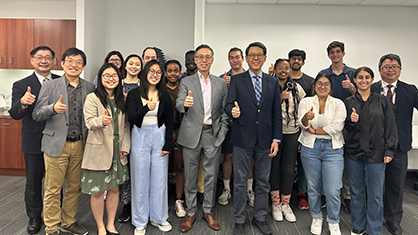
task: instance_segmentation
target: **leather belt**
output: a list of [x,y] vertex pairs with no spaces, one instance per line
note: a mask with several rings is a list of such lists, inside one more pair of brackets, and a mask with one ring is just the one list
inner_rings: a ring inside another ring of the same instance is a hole
[[202,127],[202,131],[203,130],[211,129],[212,127],[212,125],[203,125]]
[[79,135],[75,136],[67,136],[66,138],[66,142],[74,142],[78,141],[82,139],[82,135]]

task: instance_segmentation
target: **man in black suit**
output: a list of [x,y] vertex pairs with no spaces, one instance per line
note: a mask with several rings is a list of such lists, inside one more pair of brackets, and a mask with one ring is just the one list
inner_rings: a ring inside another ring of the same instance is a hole
[[35,70],[34,73],[27,77],[17,81],[13,84],[12,101],[12,106],[9,112],[12,118],[18,120],[22,119],[22,151],[24,154],[26,170],[26,178],[25,201],[27,214],[30,219],[27,228],[28,234],[33,234],[38,233],[42,225],[42,221],[41,217],[43,205],[42,190],[42,182],[44,170],[44,163],[43,154],[41,151],[41,144],[42,132],[45,126],[45,121],[41,122],[35,122],[32,118],[32,112],[43,82],[52,79],[57,78],[60,76],[50,73],[55,55],[54,51],[46,46],[39,46],[30,51],[31,63]]
[[411,149],[412,137],[412,119],[414,106],[418,110],[418,90],[415,85],[408,84],[398,80],[401,72],[401,60],[399,56],[395,54],[386,54],[381,57],[379,61],[379,72],[382,80],[372,84],[371,88],[373,92],[380,93],[386,96],[395,106],[394,112],[397,126],[399,141],[397,149],[395,150],[393,160],[386,165],[385,178],[384,207],[384,217],[386,221],[385,225],[392,234],[402,234],[402,230],[400,224],[403,212],[402,206],[403,200],[403,192],[405,179],[407,170],[408,160],[407,152]]
[[255,190],[253,225],[259,228],[263,234],[272,234],[272,230],[265,220],[268,210],[268,203],[270,187],[269,181],[271,165],[271,158],[277,154],[280,142],[282,138],[282,117],[280,93],[280,87],[277,79],[267,74],[262,72],[261,68],[266,60],[267,49],[261,42],[254,42],[247,47],[245,52],[246,56],[246,61],[249,67],[249,71],[233,76],[232,77],[229,85],[227,101],[225,108],[226,113],[233,121],[233,125],[231,137],[231,143],[233,147],[234,156],[233,160],[234,172],[234,215],[235,223],[234,234],[245,234],[246,200],[247,184],[246,184],[250,166],[252,159],[254,164]]

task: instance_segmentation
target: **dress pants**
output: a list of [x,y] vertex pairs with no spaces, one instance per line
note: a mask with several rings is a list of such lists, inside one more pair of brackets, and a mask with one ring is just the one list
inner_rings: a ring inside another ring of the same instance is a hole
[[42,187],[42,180],[44,175],[45,167],[43,153],[35,154],[31,154],[25,153],[24,156],[25,160],[26,174],[25,202],[26,208],[27,216],[31,218],[36,218],[41,217],[42,213],[43,206]]

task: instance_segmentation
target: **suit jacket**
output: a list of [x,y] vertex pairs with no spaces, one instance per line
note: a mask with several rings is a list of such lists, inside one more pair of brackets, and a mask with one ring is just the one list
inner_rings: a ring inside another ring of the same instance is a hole
[[[68,105],[68,98],[67,89],[65,81],[66,77],[65,74],[57,79],[55,79],[45,83],[41,88],[38,100],[36,103],[32,116],[35,121],[46,121],[45,129],[43,131],[42,143],[41,150],[46,154],[53,157],[56,157],[60,155],[63,149],[67,135],[69,123],[68,110],[61,114],[56,113],[53,109],[54,104],[58,101],[61,95],[63,95],[63,104]],[[95,85],[80,78],[80,83],[82,87],[82,101],[83,107],[87,95],[95,90]],[[84,119],[82,116],[82,123],[83,141],[84,145],[87,135],[87,128],[86,128]]]
[[[192,75],[184,78],[180,81],[178,96],[176,103],[176,108],[180,113],[184,114],[180,127],[177,141],[179,144],[191,149],[196,148],[200,140],[204,118],[204,106],[201,85],[199,79],[198,72]],[[228,126],[227,122],[228,118],[224,110],[227,94],[227,86],[225,81],[221,78],[211,74],[211,112],[212,126],[214,138],[214,146],[217,147],[221,145],[228,130]],[[184,109],[184,103],[185,99],[189,92],[191,90],[194,101],[193,107]]]
[[[86,142],[81,168],[91,170],[108,170],[111,168],[114,151],[113,147],[114,125],[112,121],[109,126],[104,126],[102,120],[105,110],[112,116],[110,105],[108,104],[106,109],[102,104],[96,94],[90,93],[87,97],[83,109],[86,126],[89,130]],[[119,150],[129,153],[130,147],[130,125],[127,119],[127,115],[120,110],[118,111],[118,120]],[[127,156],[124,156],[121,160],[122,165],[126,165],[128,161]]]
[[[398,80],[396,89],[395,90],[396,94],[395,99],[395,106],[394,113],[397,127],[398,137],[399,142],[398,143],[399,148],[402,152],[406,152],[412,149],[412,123],[413,111],[414,107],[418,110],[418,90],[415,85],[408,84],[399,80]],[[377,82],[372,84],[370,89],[374,92],[381,94],[383,89],[381,80]]]
[[[262,93],[259,107],[257,104],[255,93],[253,86],[252,80],[248,71],[246,72],[232,76],[228,91],[227,103],[225,109],[226,113],[233,121],[233,127],[230,141],[232,145],[247,149],[255,146],[257,139],[259,144],[262,149],[270,149],[271,144],[274,139],[282,140],[282,116],[280,92],[280,86],[277,79],[265,73],[262,74]],[[237,119],[233,118],[231,111],[237,101],[241,114]]]
[[[42,132],[45,126],[45,121],[39,122],[34,121],[32,117],[32,113],[37,100],[38,100],[38,95],[41,88],[41,85],[35,73],[27,77],[17,81],[13,83],[12,100],[12,106],[9,112],[12,118],[16,120],[22,119],[22,152],[26,154],[41,154],[41,144]],[[26,109],[22,109],[21,99],[26,92],[29,85],[31,88],[31,94],[36,95],[35,102],[31,105],[29,105]],[[60,78],[60,76],[51,73],[52,79]]]

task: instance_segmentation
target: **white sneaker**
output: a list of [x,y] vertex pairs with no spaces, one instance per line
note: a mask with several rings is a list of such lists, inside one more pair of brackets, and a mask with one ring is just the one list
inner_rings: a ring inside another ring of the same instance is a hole
[[228,201],[231,197],[230,189],[224,189],[223,192],[218,199],[218,203],[222,205],[227,205],[228,203]]
[[339,223],[328,223],[329,231],[330,231],[330,235],[341,235],[340,226],[339,228]]
[[252,190],[248,190],[247,193],[247,199],[248,203],[252,208],[254,205],[254,200],[255,194]]
[[282,206],[280,205],[276,205],[272,204],[272,216],[274,220],[279,221],[283,221]]
[[282,205],[282,209],[285,219],[290,222],[296,222],[296,218],[290,206],[291,205]]
[[167,221],[166,220],[163,224],[159,224],[151,221],[151,225],[152,225],[159,228],[160,231],[167,232],[172,230],[172,228],[171,224]]
[[323,218],[318,218],[320,219],[314,219],[312,220],[311,229],[311,233],[316,235],[320,235],[322,230],[322,228]]
[[175,208],[177,217],[182,218],[186,216],[186,212],[183,205],[183,201],[179,199],[178,198],[175,202]]
[[144,228],[135,228],[134,233],[136,235],[145,235],[146,233],[146,226],[142,227]]

